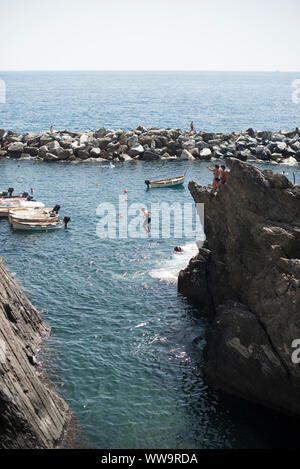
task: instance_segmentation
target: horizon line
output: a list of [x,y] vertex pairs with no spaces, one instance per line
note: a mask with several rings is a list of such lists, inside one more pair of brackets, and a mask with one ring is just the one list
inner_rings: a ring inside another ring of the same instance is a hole
[[1,70],[0,68],[0,73],[23,72],[195,72],[218,73],[300,73],[300,70],[237,70],[225,70],[193,69],[11,69]]

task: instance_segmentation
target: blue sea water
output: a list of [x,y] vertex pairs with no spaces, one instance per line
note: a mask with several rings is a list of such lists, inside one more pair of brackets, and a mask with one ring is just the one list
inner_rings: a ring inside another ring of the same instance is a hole
[[292,95],[296,90],[292,87],[293,81],[300,78],[299,73],[209,72],[82,72],[0,72],[0,78],[6,83],[6,104],[0,103],[0,127],[20,132],[48,130],[52,123],[56,129],[85,130],[94,129],[104,126],[108,128],[134,128],[140,125],[188,129],[190,121],[194,121],[196,129],[208,131],[237,131],[251,127],[262,130],[292,129],[300,124],[300,104],[293,103]]
[[[180,269],[185,267],[196,249],[195,238],[167,239],[99,239],[96,229],[99,218],[96,213],[98,205],[103,202],[118,204],[120,196],[128,199],[128,204],[144,202],[149,208],[151,203],[193,202],[187,188],[146,191],[144,180],[182,173],[186,168],[186,162],[174,161],[104,165],[93,163],[84,163],[80,165],[56,164],[30,161],[0,160],[0,188],[14,186],[17,193],[33,186],[37,198],[51,207],[57,203],[62,205],[62,215],[70,215],[72,220],[68,231],[41,233],[12,232],[6,220],[0,220],[0,252],[31,300],[42,312],[45,319],[52,327],[52,336],[46,343],[41,358],[50,375],[78,418],[91,448],[231,448],[298,447],[298,431],[293,423],[284,417],[215,392],[206,385],[202,376],[202,352],[205,341],[206,321],[177,291],[176,278]],[[194,179],[204,184],[210,181],[211,175],[205,164],[197,161],[188,166],[188,179]],[[290,179],[294,170],[300,176],[298,168],[268,165],[275,170],[285,171]],[[185,253],[177,255],[173,254],[174,245],[184,246]]]

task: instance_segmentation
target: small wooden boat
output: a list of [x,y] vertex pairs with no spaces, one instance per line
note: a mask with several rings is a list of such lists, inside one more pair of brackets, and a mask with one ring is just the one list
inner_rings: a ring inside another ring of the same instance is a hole
[[42,221],[38,222],[26,221],[17,221],[13,219],[12,222],[12,227],[14,230],[33,231],[46,231],[60,229],[64,226],[64,224],[62,220],[57,220],[54,222]]
[[148,188],[153,188],[172,187],[179,186],[184,184],[185,179],[185,175],[183,176],[181,176],[167,179],[161,180],[152,181],[146,180],[145,182]]
[[58,214],[53,212],[53,208],[33,208],[35,209],[30,208],[24,209],[24,207],[19,207],[17,208],[9,209],[8,217],[11,225],[12,220],[19,221],[29,221],[36,222],[48,220],[49,222],[58,221]]
[[8,217],[9,214],[9,210],[15,208],[22,208],[24,209],[29,208],[33,209],[34,208],[44,208],[45,206],[43,203],[34,201],[30,201],[22,199],[15,199],[11,200],[7,199],[7,200],[0,199],[0,217]]

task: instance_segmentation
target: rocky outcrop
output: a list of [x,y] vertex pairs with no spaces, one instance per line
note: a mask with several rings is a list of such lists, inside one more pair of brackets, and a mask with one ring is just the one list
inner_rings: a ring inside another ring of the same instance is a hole
[[[67,130],[50,133],[46,132],[38,134],[22,134],[9,131],[0,130],[0,157],[25,158],[33,158],[51,162],[73,162],[113,160],[117,162],[132,161],[136,160],[149,161],[165,159],[202,160],[223,159],[227,157],[234,157],[243,161],[252,160],[272,161],[274,163],[284,163],[296,166],[300,161],[300,134],[299,129],[292,131],[268,132],[257,132],[252,129],[246,131],[227,133],[188,132],[177,129],[160,129],[153,127],[141,127],[131,130],[110,130],[103,128],[96,131],[82,132],[72,132]],[[123,154],[127,155],[132,159],[124,158]]]
[[35,355],[41,340],[49,334],[49,329],[43,322],[38,312],[26,298],[20,288],[12,277],[7,271],[0,257],[0,448],[53,448],[59,443],[70,417],[70,412],[67,404],[41,376],[41,371],[36,362]]
[[283,174],[276,174],[271,171],[262,171],[251,165],[232,158],[226,161],[231,170],[226,184],[220,187],[217,195],[212,195],[207,187],[202,187],[193,181],[188,186],[196,203],[205,203],[205,226],[206,240],[197,257],[192,259],[187,269],[179,274],[178,290],[198,305],[199,310],[211,315],[212,323],[207,334],[204,373],[208,383],[227,392],[295,416],[300,416],[300,364],[292,363],[293,341],[300,339],[300,186],[294,186]]

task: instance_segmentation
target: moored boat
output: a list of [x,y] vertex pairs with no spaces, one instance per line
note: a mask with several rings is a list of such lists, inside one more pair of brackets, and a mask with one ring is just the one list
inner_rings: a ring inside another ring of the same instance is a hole
[[57,205],[53,208],[29,208],[25,209],[21,207],[9,209],[8,217],[11,224],[12,220],[19,221],[26,221],[39,222],[48,221],[52,223],[58,220],[58,214],[60,207]]
[[148,188],[153,188],[172,187],[179,186],[184,184],[185,179],[185,175],[183,176],[175,177],[167,179],[161,180],[152,181],[146,180],[145,182]]
[[15,208],[24,208],[22,209],[31,208],[31,209],[38,208],[44,208],[45,206],[42,202],[32,201],[34,200],[18,199],[0,199],[0,217],[8,217],[9,214],[9,210]]
[[13,229],[17,230],[32,231],[46,231],[60,229],[64,226],[64,222],[61,220],[57,220],[54,222],[42,221],[38,222],[26,221],[19,221],[12,219],[12,223],[11,224]]

